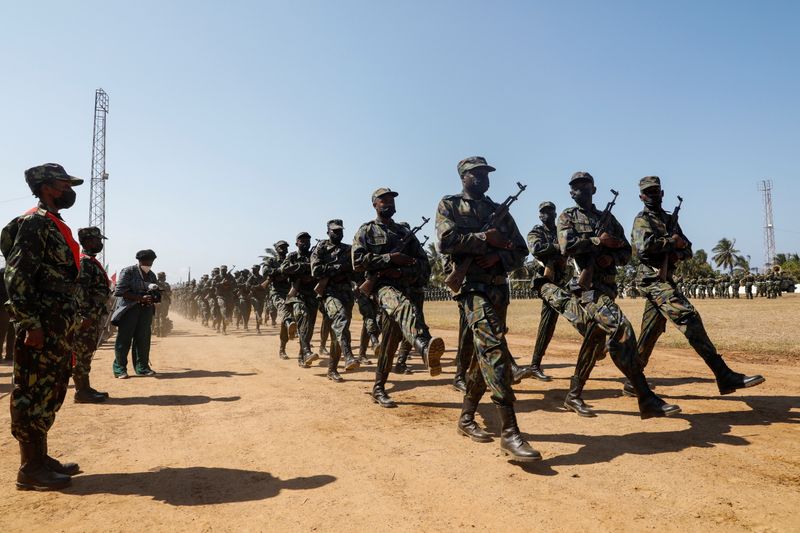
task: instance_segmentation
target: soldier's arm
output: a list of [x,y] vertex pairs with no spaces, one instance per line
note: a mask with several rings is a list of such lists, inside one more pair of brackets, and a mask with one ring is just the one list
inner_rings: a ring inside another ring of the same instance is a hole
[[635,218],[632,233],[632,241],[636,249],[638,254],[648,255],[652,255],[672,252],[675,248],[675,244],[668,234],[661,234],[655,230],[649,217],[641,213]]
[[355,234],[351,250],[352,264],[355,271],[372,271],[388,269],[391,265],[390,253],[372,253],[369,248],[367,242],[367,232],[363,225]]
[[618,248],[611,248],[603,247],[602,253],[610,255],[617,266],[625,265],[630,261],[632,253],[632,248],[625,235],[624,230],[615,217],[612,214],[608,232],[622,242],[622,246]]
[[561,254],[557,244],[551,242],[546,236],[543,229],[539,226],[536,226],[528,233],[527,238],[528,247],[531,253],[535,258],[544,263],[554,255]]
[[574,222],[566,211],[561,213],[558,220],[557,225],[558,240],[560,249],[563,254],[569,256],[593,252],[595,248],[599,243],[598,237],[584,237],[575,229]]
[[528,248],[525,240],[522,236],[513,218],[509,213],[503,223],[506,229],[505,233],[512,245],[511,250],[499,250],[498,254],[506,272],[511,272],[523,266],[528,255]]
[[89,265],[90,261],[86,259],[81,259],[81,266],[78,277],[78,291],[76,299],[78,307],[78,314],[85,318],[91,316],[96,307],[96,290],[94,286],[94,277],[92,273],[94,265]]
[[290,253],[283,261],[280,266],[280,272],[285,275],[289,275],[292,276],[297,273],[299,269],[297,264],[293,261],[293,257]]
[[46,236],[45,218],[40,216],[31,216],[20,222],[10,253],[6,258],[6,266],[4,278],[8,295],[10,308],[19,329],[26,330],[41,328],[40,313],[40,298],[35,282],[45,252]]
[[330,276],[342,269],[338,263],[331,262],[327,262],[325,258],[321,257],[320,250],[321,246],[317,246],[312,253],[310,261],[311,275],[317,279]]
[[693,257],[692,245],[691,241],[687,238],[682,229],[679,222],[676,229],[676,233],[682,238],[686,245],[682,250],[677,250],[679,259],[684,260]]
[[482,232],[461,234],[458,232],[452,205],[445,197],[439,203],[436,216],[436,229],[440,252],[444,254],[467,255],[484,255],[488,252],[489,247]]

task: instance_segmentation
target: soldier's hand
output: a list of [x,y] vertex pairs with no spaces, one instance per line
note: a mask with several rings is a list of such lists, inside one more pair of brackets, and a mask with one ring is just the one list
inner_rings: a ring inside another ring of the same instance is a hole
[[24,342],[25,345],[37,349],[42,349],[44,345],[44,336],[42,328],[34,328],[26,331],[26,334]]
[[400,252],[394,252],[390,254],[390,259],[393,264],[401,266],[409,266],[415,264],[416,260],[412,257]]
[[498,254],[486,254],[488,255],[479,256],[475,259],[475,263],[480,267],[484,269],[489,269],[500,261],[500,258]]
[[512,245],[510,241],[498,230],[496,228],[492,228],[484,232],[485,239],[487,243],[491,246],[495,248],[506,249],[511,249]]
[[597,257],[596,261],[597,265],[602,268],[606,268],[613,264],[613,259],[610,255],[602,254]]
[[604,231],[599,237],[600,244],[606,248],[615,249],[621,248],[625,244],[622,240],[615,237]]
[[675,244],[675,248],[681,250],[686,248],[686,243],[681,236],[677,234],[672,234],[671,239]]

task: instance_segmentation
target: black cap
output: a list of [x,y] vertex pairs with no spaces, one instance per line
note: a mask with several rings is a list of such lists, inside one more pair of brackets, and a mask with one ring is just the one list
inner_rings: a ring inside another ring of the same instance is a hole
[[157,256],[153,250],[149,249],[144,249],[146,250],[141,250],[137,252],[135,258],[138,260],[155,260]]

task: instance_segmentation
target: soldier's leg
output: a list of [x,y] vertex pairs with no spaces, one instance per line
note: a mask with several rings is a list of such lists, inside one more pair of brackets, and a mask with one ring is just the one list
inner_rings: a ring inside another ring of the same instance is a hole
[[90,385],[89,376],[91,369],[91,361],[95,351],[100,333],[98,324],[94,324],[86,327],[79,327],[75,334],[73,351],[75,355],[75,363],[72,369],[72,375],[75,388],[75,395],[74,399],[76,403],[99,403],[105,400],[107,396],[99,393],[93,390]]
[[346,294],[342,294],[337,296],[329,296],[325,298],[324,303],[325,316],[327,316],[330,325],[332,345],[338,344],[339,348],[339,355],[345,357],[345,371],[356,370],[359,366],[359,361],[353,356],[350,329],[352,317],[353,299]]
[[9,313],[4,309],[0,307],[0,358],[8,361],[12,360],[12,353],[13,351],[11,347],[13,340],[9,343],[8,341],[9,333],[13,326],[10,321]]
[[582,417],[592,417],[596,416],[582,398],[582,392],[585,385],[588,380],[597,360],[602,358],[605,350],[605,335],[603,331],[590,325],[583,339],[578,355],[575,372],[570,381],[570,389],[564,401],[564,407],[573,411]]
[[[483,430],[475,420],[475,415],[479,402],[486,390],[486,386],[478,358],[469,342],[470,347],[464,370],[466,378],[464,385],[464,395],[461,412],[457,426],[458,432],[476,442],[489,442],[493,440],[490,434]],[[465,328],[463,337],[472,338],[472,332]],[[462,309],[461,315],[465,314]],[[462,344],[459,343],[459,350]]]
[[399,343],[403,337],[402,331],[399,326],[394,320],[388,319],[382,321],[382,327],[380,341],[376,353],[378,358],[376,366],[375,382],[373,388],[371,396],[374,402],[379,404],[381,407],[392,408],[397,406],[385,391],[385,387],[391,368],[393,359]]
[[330,333],[331,324],[330,319],[327,314],[324,310],[324,301],[320,306],[321,315],[320,340],[320,348],[319,353],[325,356],[328,352],[328,347],[327,349],[328,340]]
[[298,366],[305,366],[307,359],[311,359],[312,353],[310,347],[310,337],[307,333],[310,328],[311,314],[312,311],[308,309],[305,301],[299,296],[289,303],[291,306],[293,319],[297,326],[298,334],[298,338],[300,346],[298,361]]
[[658,306],[651,298],[650,294],[646,291],[645,296],[645,303],[637,349],[639,356],[641,368],[644,370],[648,363],[655,345],[657,341],[666,329],[666,320],[660,311]]
[[473,337],[467,323],[463,307],[459,304],[459,316],[458,347],[456,357],[456,371],[453,382],[453,387],[457,390],[463,393],[467,393],[467,373],[471,365],[474,358],[474,348]]
[[542,381],[551,381],[552,378],[544,374],[541,368],[541,362],[554,333],[559,315],[557,311],[549,305],[546,301],[542,299],[540,319],[530,368],[533,376]]
[[279,336],[280,342],[279,357],[282,359],[289,359],[285,349],[289,339],[288,331],[289,315],[290,311],[285,304],[283,297],[277,294],[271,295],[271,300],[278,311],[278,317],[280,321]]

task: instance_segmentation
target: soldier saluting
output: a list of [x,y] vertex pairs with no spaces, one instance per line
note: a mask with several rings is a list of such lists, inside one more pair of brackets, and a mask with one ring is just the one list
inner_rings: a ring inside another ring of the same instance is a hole
[[[482,157],[469,157],[458,163],[457,168],[463,187],[462,193],[442,198],[437,208],[436,229],[440,252],[450,255],[454,264],[454,272],[466,270],[463,281],[456,289],[456,298],[462,311],[466,328],[463,335],[472,337],[473,345],[461,415],[457,427],[459,432],[477,442],[491,442],[491,436],[478,426],[474,418],[479,401],[488,387],[502,422],[500,447],[504,454],[509,455],[515,460],[524,462],[540,460],[542,456],[521,437],[514,410],[512,358],[505,339],[507,309],[509,304],[508,273],[522,266],[529,250],[510,213],[500,218],[495,215],[501,206],[485,195],[489,187],[489,173],[496,170]],[[485,229],[492,220],[492,227]]]
[[0,233],[0,249],[7,262],[4,279],[8,294],[7,306],[16,328],[13,386],[11,394],[11,432],[20,444],[21,465],[17,475],[16,487],[21,490],[52,490],[66,487],[80,470],[76,463],[63,464],[48,455],[47,434],[66,395],[73,347],[72,342],[78,311],[76,297],[80,261],[78,244],[59,214],[60,209],[69,209],[75,202],[76,194],[71,187],[84,183],[82,179],[70,176],[61,165],[49,163],[25,170],[25,179],[32,192],[39,200],[38,206],[11,221]]

